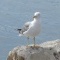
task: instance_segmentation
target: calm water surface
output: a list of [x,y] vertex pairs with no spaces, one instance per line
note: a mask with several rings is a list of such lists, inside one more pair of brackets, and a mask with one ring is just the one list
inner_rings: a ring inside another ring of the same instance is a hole
[[[33,17],[34,12],[38,11],[41,12],[41,20],[42,30],[41,34],[37,37],[36,38],[36,43],[38,43],[38,44],[43,42],[46,41],[51,40],[60,39],[60,0],[0,0],[0,60],[6,60],[8,53],[11,49],[17,46],[24,45],[26,45],[27,41],[26,37],[20,37],[18,36],[18,32],[16,30],[17,28],[21,28],[24,23],[28,21],[31,21],[32,19],[32,15]],[[30,44],[32,41],[32,39],[30,39]]]

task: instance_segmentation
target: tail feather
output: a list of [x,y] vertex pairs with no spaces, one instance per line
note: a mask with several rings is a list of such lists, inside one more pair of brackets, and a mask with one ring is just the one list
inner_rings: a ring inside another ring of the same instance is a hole
[[19,36],[23,36],[23,34],[22,29],[17,29],[18,33],[19,31]]
[[23,29],[17,29],[17,32],[18,30],[20,34],[20,31]]
[[19,34],[19,36],[23,36],[23,34]]

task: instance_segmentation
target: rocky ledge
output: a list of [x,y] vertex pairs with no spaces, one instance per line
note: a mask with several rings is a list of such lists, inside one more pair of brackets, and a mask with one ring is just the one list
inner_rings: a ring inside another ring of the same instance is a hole
[[16,47],[10,51],[8,55],[7,60],[60,60],[60,40],[58,38],[57,40],[45,42],[39,45],[36,45],[36,47],[34,47],[31,45],[27,46],[29,47],[25,46],[20,46]]

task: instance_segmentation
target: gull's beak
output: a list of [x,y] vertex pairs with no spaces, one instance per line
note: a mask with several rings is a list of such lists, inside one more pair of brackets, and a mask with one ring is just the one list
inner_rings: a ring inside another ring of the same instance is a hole
[[33,16],[34,19],[36,16]]

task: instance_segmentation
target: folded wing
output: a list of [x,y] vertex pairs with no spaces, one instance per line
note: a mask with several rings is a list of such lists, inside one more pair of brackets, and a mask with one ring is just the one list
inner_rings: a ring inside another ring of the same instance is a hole
[[30,25],[30,22],[29,22],[25,23],[25,25],[21,28],[23,29],[17,29],[19,32],[19,36],[22,36],[24,32],[28,30]]

